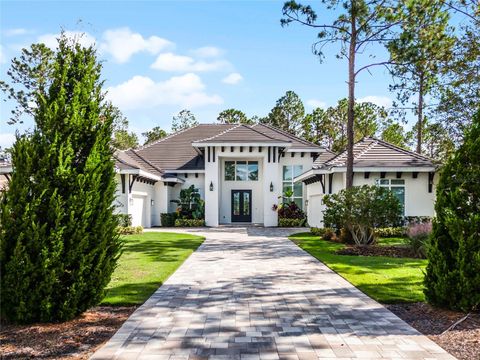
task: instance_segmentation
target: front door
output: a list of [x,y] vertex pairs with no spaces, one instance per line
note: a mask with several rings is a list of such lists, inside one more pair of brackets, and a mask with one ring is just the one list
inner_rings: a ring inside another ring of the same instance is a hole
[[251,222],[252,220],[251,212],[252,204],[251,194],[252,194],[251,190],[232,190],[232,197],[231,222]]

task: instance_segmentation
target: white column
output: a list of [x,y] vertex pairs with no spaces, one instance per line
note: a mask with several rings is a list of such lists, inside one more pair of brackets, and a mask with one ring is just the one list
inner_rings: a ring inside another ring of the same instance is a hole
[[[219,149],[217,148],[214,156],[213,147],[210,147],[210,161],[208,161],[208,148],[205,149],[205,197],[205,216],[206,226],[215,227],[219,225],[219,192],[220,188],[219,173],[220,162],[218,157]],[[214,190],[209,190],[212,184]]]
[[[277,212],[272,210],[272,206],[275,204],[279,204],[279,197],[282,193],[282,185],[281,178],[279,178],[280,170],[278,160],[278,153],[277,155],[276,162],[273,162],[273,156],[270,162],[268,162],[268,158],[265,155],[264,160],[263,169],[263,177],[264,181],[263,185],[264,199],[264,226],[278,226],[278,219]],[[271,184],[273,185],[273,191],[270,190]]]

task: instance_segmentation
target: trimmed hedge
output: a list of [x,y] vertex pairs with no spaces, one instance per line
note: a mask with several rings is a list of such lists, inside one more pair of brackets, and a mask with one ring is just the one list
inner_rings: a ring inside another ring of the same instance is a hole
[[278,221],[278,226],[281,227],[301,227],[305,226],[306,219],[295,219],[283,218],[279,218]]
[[402,227],[387,227],[385,228],[378,228],[374,230],[375,232],[376,236],[385,238],[392,237],[402,237],[406,236],[406,228]]
[[176,227],[201,227],[205,226],[205,220],[203,219],[176,219],[174,225]]
[[178,215],[175,211],[174,213],[163,213],[160,215],[161,219],[161,226],[164,227],[173,227],[175,226],[175,222],[178,217]]
[[125,226],[119,226],[117,229],[119,234],[122,235],[141,234],[143,231],[143,227],[141,226],[129,226],[123,227]]

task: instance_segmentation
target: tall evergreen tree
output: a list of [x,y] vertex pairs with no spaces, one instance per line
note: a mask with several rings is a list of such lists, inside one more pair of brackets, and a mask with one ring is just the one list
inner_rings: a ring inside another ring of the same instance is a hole
[[287,91],[284,96],[278,99],[275,106],[271,111],[267,117],[261,120],[263,122],[271,125],[293,134],[296,134],[299,129],[305,114],[305,111],[303,103],[299,96],[293,91]]
[[190,110],[185,109],[180,111],[177,115],[173,116],[172,125],[172,132],[175,132],[187,129],[191,127],[193,127],[199,124],[194,115]]
[[436,213],[428,256],[428,262],[425,279],[425,294],[428,301],[434,305],[467,311],[477,308],[480,304],[480,154],[480,110],[474,118],[470,129],[465,137],[465,141],[444,166],[441,175],[437,188]]
[[12,150],[13,171],[9,187],[0,202],[0,242],[1,316],[12,321],[25,322],[65,320],[73,317],[99,302],[103,297],[105,287],[109,281],[119,255],[120,243],[116,230],[117,222],[113,210],[115,187],[111,142],[114,115],[111,107],[106,104],[102,90],[101,67],[93,48],[84,48],[62,36],[53,62],[52,81],[45,92],[37,92],[33,98],[37,107],[34,115],[35,127],[30,134],[18,135]]

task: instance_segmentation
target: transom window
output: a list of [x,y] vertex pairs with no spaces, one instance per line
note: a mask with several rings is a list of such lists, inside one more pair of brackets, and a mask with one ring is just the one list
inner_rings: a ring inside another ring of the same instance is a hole
[[380,186],[381,187],[387,188],[397,197],[401,204],[404,213],[405,209],[405,180],[403,179],[376,179],[375,181],[376,185]]
[[303,173],[303,165],[284,165],[283,168],[283,196],[287,190],[291,190],[294,196],[286,198],[284,195],[284,202],[289,201],[293,201],[303,210],[303,184],[300,182],[295,183],[293,179]]
[[258,161],[225,161],[225,181],[258,181]]

